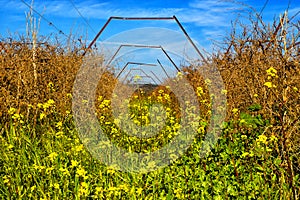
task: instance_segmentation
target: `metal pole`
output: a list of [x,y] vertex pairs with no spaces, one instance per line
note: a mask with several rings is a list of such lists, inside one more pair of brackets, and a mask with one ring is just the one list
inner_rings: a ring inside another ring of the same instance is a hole
[[96,41],[98,38],[102,33],[109,23],[113,18],[114,17],[110,17],[98,33],[93,40],[89,45],[85,52],[83,54],[84,57],[87,52],[92,46]]
[[115,58],[117,54],[118,54],[122,47],[129,47],[144,48],[160,48],[160,46],[148,45],[144,45],[128,44],[121,44],[115,52],[114,54],[107,64],[108,67]]
[[208,64],[206,60],[200,51],[190,37],[179,21],[175,15],[173,17],[183,32],[189,41],[193,46],[196,50],[197,52],[206,64]]
[[161,63],[159,59],[157,59],[158,62],[161,67],[169,79],[170,79],[170,78],[166,71]]
[[154,64],[145,63],[131,62],[127,62],[126,64],[118,74],[116,77],[117,78],[119,78],[120,74],[124,71],[127,66],[131,64],[136,65],[140,65],[153,66],[157,66]]
[[177,70],[178,71],[180,72],[180,70],[175,63],[167,53],[162,47],[160,47],[164,53],[174,66]]

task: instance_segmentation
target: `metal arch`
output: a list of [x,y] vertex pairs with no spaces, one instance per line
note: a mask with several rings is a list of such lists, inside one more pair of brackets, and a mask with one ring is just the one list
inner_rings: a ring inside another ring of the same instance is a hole
[[[151,78],[149,79],[153,80],[156,85],[158,85],[156,81],[150,76],[148,75],[144,75],[146,76],[140,76],[142,77]],[[129,80],[132,81],[132,79],[135,77],[133,77]]]
[[162,84],[162,81],[157,77],[153,71],[150,71],[155,78]]
[[150,76],[142,69],[136,68],[132,68],[134,69],[130,69],[128,73],[126,75],[123,80],[124,81],[132,71],[141,71],[145,76],[150,77],[151,77],[151,78],[155,83],[156,84],[158,85],[156,81]]
[[[127,47],[144,48],[161,49],[161,50],[173,65],[176,69],[177,71],[181,71],[180,70],[173,60],[172,59],[167,52],[162,46],[148,45],[129,44],[121,44],[115,52],[107,64],[107,66],[110,65],[115,58],[119,52],[123,47]],[[161,67],[163,67],[162,64]]]
[[131,44],[121,44],[115,52],[107,64],[108,67],[115,58],[117,54],[118,54],[122,47],[129,47],[144,48],[160,48],[160,46],[149,45],[145,45]]
[[133,62],[127,62],[123,68],[121,70],[116,77],[118,79],[120,75],[125,69],[128,65],[133,64],[134,65],[138,65],[153,66],[157,66],[154,64],[145,63]]
[[92,41],[89,45],[88,47],[83,54],[83,57],[87,52],[93,45],[102,33],[111,21],[115,19],[116,20],[171,20],[175,18],[171,17],[123,17],[111,16],[106,22],[104,25]]
[[[125,69],[128,65],[132,64],[137,65],[152,66],[157,66],[156,64],[148,63],[132,62],[127,62],[126,64],[121,70],[118,74],[116,78],[119,78],[121,74]],[[134,70],[138,70],[142,71],[146,76],[148,74],[142,69],[130,69],[130,70],[126,75],[124,79],[126,79],[128,75],[130,72],[130,71]],[[168,78],[170,78],[170,77],[160,62],[158,58],[157,60],[158,62]],[[150,71],[151,75],[152,74],[161,84],[162,82],[156,75],[153,71]],[[154,82],[157,84],[157,83],[155,80]]]
[[91,50],[91,48],[98,38],[102,33],[108,25],[112,20],[175,20],[175,21],[188,40],[192,45],[195,49],[199,55],[206,64],[208,64],[206,60],[202,54],[184,28],[180,22],[174,14],[172,17],[122,17],[112,16],[108,19],[104,25],[95,37],[86,50],[83,54],[83,57],[90,48]]
[[[140,71],[147,76],[149,75],[142,69],[137,68],[134,68],[130,69],[123,79],[124,82],[125,80],[128,76],[130,73],[130,72],[134,71],[138,71],[139,70]],[[152,72],[154,71],[150,71],[155,78],[161,83],[163,82]],[[153,79],[152,79],[156,85],[158,85],[156,81]]]
[[170,77],[167,73],[160,61],[158,58],[157,61],[158,62],[160,66],[163,70],[169,79],[170,79]]

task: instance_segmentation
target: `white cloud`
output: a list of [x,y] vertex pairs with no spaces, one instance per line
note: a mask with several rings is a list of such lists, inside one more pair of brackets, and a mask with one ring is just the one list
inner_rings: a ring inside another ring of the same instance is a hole
[[13,0],[9,1],[5,1],[1,0],[0,3],[1,10],[2,8],[3,10],[6,9],[12,10],[13,9],[24,9],[28,7],[23,3],[20,1]]
[[[83,1],[76,4],[76,6],[83,16],[88,19],[107,19],[111,16],[143,17],[152,17],[171,16],[176,15],[184,23],[192,23],[197,26],[228,26],[228,19],[234,16],[234,12],[242,10],[240,6],[231,2],[215,0],[194,1],[190,3],[185,7],[181,8],[134,8],[130,9],[130,8],[123,9],[121,3],[117,6],[108,2],[100,3],[91,0],[89,1]],[[69,1],[56,1],[48,1],[39,3],[35,3],[34,7],[37,11],[42,13],[44,11],[45,16],[52,16],[75,18],[80,18],[78,13]],[[16,7],[17,2],[13,1],[14,5],[9,5],[12,7]]]
[[290,17],[294,16],[295,15],[296,15],[296,19],[298,19],[299,21],[300,17],[300,12],[299,14],[300,10],[300,7],[295,7],[297,8],[293,8],[288,11]]
[[190,3],[189,2],[190,7],[195,8],[201,9],[207,11],[218,12],[233,10],[237,9],[237,3],[233,3],[232,1],[212,0],[197,0]]

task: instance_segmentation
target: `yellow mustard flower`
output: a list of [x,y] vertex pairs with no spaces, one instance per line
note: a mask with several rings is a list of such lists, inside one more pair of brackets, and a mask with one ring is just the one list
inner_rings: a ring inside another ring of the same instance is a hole
[[84,168],[80,166],[76,171],[76,174],[79,176],[85,177],[86,173],[87,173]]
[[297,87],[293,87],[293,89],[296,93],[298,90],[298,88]]
[[41,120],[47,115],[45,113],[41,113],[40,116],[40,120]]
[[237,108],[233,108],[232,111],[235,115],[239,110]]
[[75,146],[75,151],[79,152],[83,150],[84,149],[84,145],[82,144]]
[[110,174],[114,174],[116,172],[114,168],[110,167],[107,169],[107,173]]
[[47,168],[46,169],[46,173],[48,174],[55,169],[53,168],[55,167],[49,167]]
[[143,188],[137,188],[136,192],[137,192],[138,195],[141,195],[143,191]]
[[8,114],[11,115],[12,115],[18,110],[16,108],[10,107],[9,111],[8,109]]
[[62,167],[58,169],[60,170],[58,171],[62,172],[63,175],[70,176],[70,174],[67,168],[64,168]]
[[226,95],[228,91],[224,89],[221,91],[221,93]]
[[61,121],[60,121],[56,123],[56,127],[59,128],[61,128],[63,124]]
[[79,162],[75,160],[71,160],[71,167],[74,168],[72,167],[77,167],[79,163]]
[[52,186],[56,189],[59,189],[59,185],[60,184],[56,183]]
[[51,161],[55,160],[58,155],[56,152],[53,152],[49,154],[48,157]]
[[203,89],[202,87],[197,87],[197,93],[196,91],[198,97],[199,96],[200,96],[204,94]]
[[66,95],[68,98],[72,98],[72,94],[71,93],[67,93]]
[[98,194],[101,192],[103,192],[103,188],[98,186],[95,188],[95,193]]
[[272,67],[270,67],[270,68],[266,70],[267,74],[272,77],[276,76],[277,74],[277,70]]
[[43,108],[46,109],[52,107],[55,103],[56,102],[52,99],[50,99],[45,103],[43,104]]
[[11,181],[10,180],[9,176],[5,175],[4,177],[3,175],[3,181],[6,185],[7,184]]
[[256,141],[259,145],[260,143],[267,144],[268,143],[267,140],[267,136],[265,136],[264,134],[259,136],[258,137],[256,140]]
[[183,74],[180,72],[178,72],[176,76],[179,78],[182,78]]
[[269,87],[267,88],[272,88],[273,86],[272,82],[265,82],[264,85],[265,86]]

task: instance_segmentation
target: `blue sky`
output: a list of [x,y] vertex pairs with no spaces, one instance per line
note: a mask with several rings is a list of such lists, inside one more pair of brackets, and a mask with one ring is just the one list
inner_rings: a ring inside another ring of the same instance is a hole
[[[101,1],[93,0],[82,1],[74,0],[58,0],[48,1],[34,0],[34,9],[44,16],[44,18],[53,23],[56,27],[67,35],[71,32],[77,36],[82,36],[90,42],[104,24],[107,19],[111,16],[138,17],[167,17],[176,16],[193,39],[200,45],[207,47],[211,44],[213,40],[220,40],[229,33],[231,26],[231,21],[235,20],[238,16],[247,23],[248,12],[251,11],[250,7],[260,12],[266,2],[262,0],[256,0],[252,1],[248,0],[235,1],[221,0],[187,0],[183,1],[175,0],[153,0],[147,1],[125,0],[105,0]],[[26,31],[26,19],[25,14],[30,9],[20,0],[10,0],[8,1],[0,0],[0,21],[2,26],[0,34],[3,37],[19,34],[24,35]],[[268,0],[265,8],[263,12],[263,19],[267,22],[272,22],[273,18],[276,17],[285,10],[290,2],[290,16],[300,10],[300,0]],[[45,20],[41,18],[39,34],[44,36],[55,35],[59,32]],[[106,31],[108,36],[122,30],[122,27],[131,27],[129,21],[121,24],[117,24]],[[31,0],[23,0],[30,5]],[[75,7],[79,10],[80,14],[76,11]],[[104,33],[102,40],[106,37]],[[84,20],[80,15],[84,16]],[[166,23],[167,28],[169,23]],[[62,40],[65,37],[61,36]],[[39,18],[37,14],[34,15]]]

